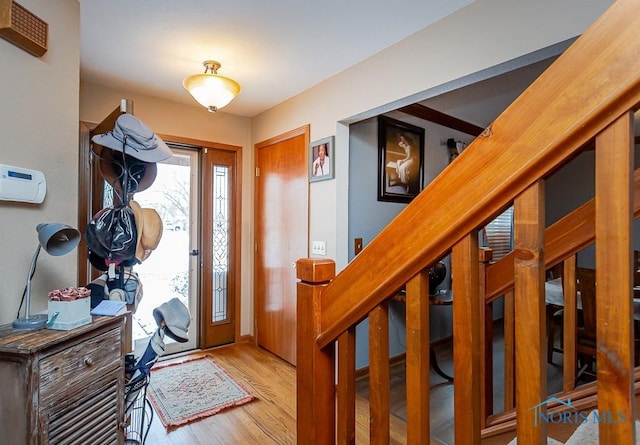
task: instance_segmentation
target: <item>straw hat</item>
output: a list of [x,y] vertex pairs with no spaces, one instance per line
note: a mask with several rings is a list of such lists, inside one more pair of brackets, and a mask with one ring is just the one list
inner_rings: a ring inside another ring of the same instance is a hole
[[161,219],[158,213],[153,208],[142,208],[134,199],[128,203],[133,210],[137,229],[137,243],[135,257],[140,263],[148,258],[152,251],[156,249],[161,239],[163,231],[163,227]]

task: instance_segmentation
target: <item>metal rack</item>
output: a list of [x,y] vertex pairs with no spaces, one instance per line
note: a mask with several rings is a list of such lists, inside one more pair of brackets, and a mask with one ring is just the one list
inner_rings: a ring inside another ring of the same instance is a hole
[[144,374],[130,380],[125,386],[125,444],[136,445],[144,445],[153,419],[153,410],[150,401],[147,399],[146,394],[150,376]]

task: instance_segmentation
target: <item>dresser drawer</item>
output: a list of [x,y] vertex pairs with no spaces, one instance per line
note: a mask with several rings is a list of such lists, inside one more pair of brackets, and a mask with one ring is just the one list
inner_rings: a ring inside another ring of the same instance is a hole
[[60,397],[53,397],[77,385],[82,389],[92,385],[100,376],[121,365],[121,329],[112,329],[96,336],[84,340],[54,354],[39,360],[39,372],[40,376],[39,397],[41,406],[45,406],[52,402],[58,402]]
[[66,403],[56,404],[41,411],[41,442],[45,444],[86,445],[92,444],[99,445],[113,445],[118,443],[118,436],[120,424],[118,413],[119,389],[118,381],[124,378],[122,373],[115,370],[94,382],[94,388],[81,391],[76,391]]

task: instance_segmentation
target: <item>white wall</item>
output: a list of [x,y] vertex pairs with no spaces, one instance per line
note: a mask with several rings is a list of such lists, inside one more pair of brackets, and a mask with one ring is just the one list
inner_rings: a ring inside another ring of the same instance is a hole
[[[47,180],[47,196],[43,204],[20,204],[0,200],[0,243],[2,250],[0,257],[0,323],[7,323],[15,318],[26,280],[30,262],[38,243],[35,227],[39,222],[61,222],[75,226],[77,218],[77,199],[68,199],[77,195],[78,106],[79,86],[79,4],[77,0],[20,0],[20,4],[49,24],[48,49],[42,58],[37,58],[8,42],[0,38],[0,163],[42,170]],[[48,290],[76,285],[77,255],[75,251],[65,256],[53,258],[42,251],[37,267],[32,290],[32,313],[46,310]]]

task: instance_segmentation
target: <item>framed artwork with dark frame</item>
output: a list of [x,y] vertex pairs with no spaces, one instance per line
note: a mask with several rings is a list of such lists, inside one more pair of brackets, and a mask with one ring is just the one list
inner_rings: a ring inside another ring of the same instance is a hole
[[311,143],[309,149],[309,182],[315,182],[334,178],[334,154],[333,150],[334,146],[334,137],[330,136]]
[[384,116],[378,116],[378,147],[379,151],[378,182],[378,201],[409,203],[422,189],[424,170],[424,150],[425,132],[424,128],[413,125]]

